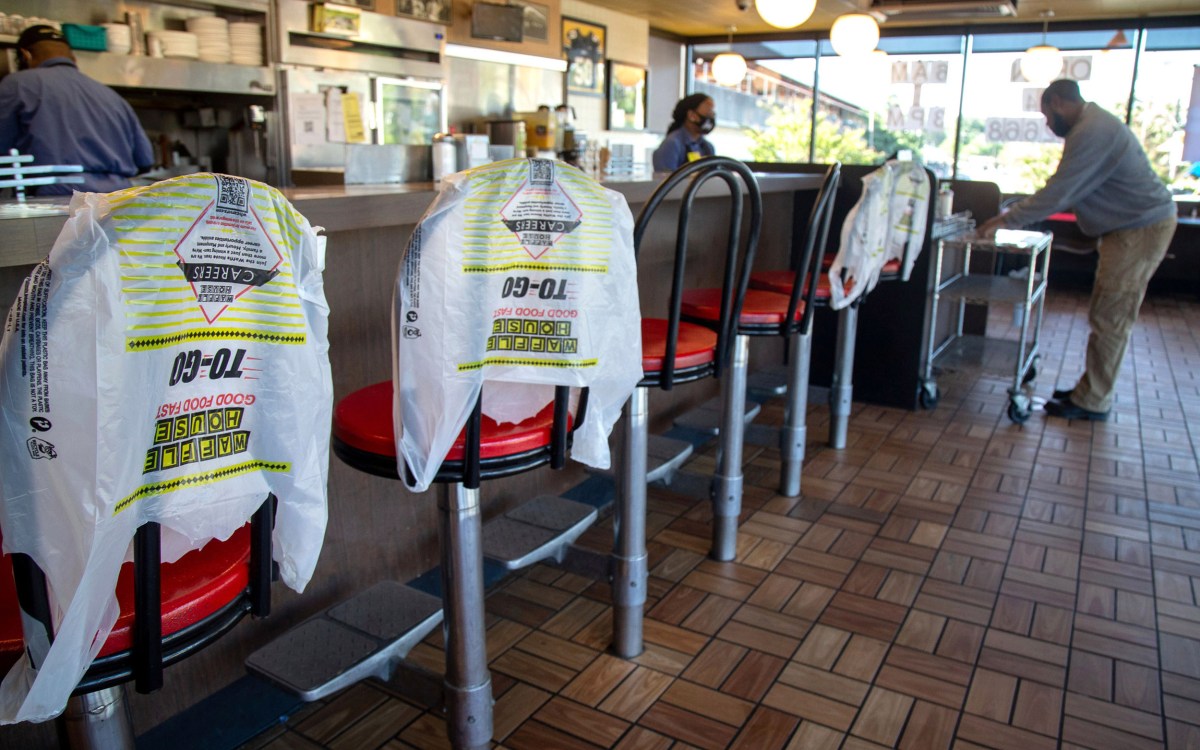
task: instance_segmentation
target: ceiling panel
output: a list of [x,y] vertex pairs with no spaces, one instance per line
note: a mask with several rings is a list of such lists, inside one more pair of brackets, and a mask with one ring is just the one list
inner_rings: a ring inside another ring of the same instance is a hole
[[[728,34],[730,26],[736,26],[737,34],[777,33],[781,31],[764,23],[752,6],[746,11],[740,11],[736,0],[587,0],[592,4],[646,19],[652,28],[685,37],[710,36]],[[1025,23],[1040,21],[1042,11],[1052,10],[1056,21],[1113,17],[1131,17],[1196,13],[1197,0],[1018,0],[1018,17],[1007,21]],[[838,16],[855,10],[859,5],[853,0],[820,0],[812,18],[796,29],[803,32],[828,29]],[[885,28],[906,25],[899,21],[894,20],[884,23]],[[963,24],[963,19],[955,19],[954,23]]]

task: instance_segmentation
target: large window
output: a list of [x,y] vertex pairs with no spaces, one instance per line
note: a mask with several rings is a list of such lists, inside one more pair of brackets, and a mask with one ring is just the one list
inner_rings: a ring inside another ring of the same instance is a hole
[[[1041,34],[996,34],[973,36],[964,89],[963,113],[957,169],[959,178],[994,181],[1004,193],[1030,193],[1040,188],[1056,168],[1062,152],[1062,141],[1049,130],[1039,109],[1043,86],[1025,80],[1019,65],[1025,49],[1041,42]],[[1078,80],[1083,97],[1123,118],[1127,109],[1135,55],[1130,40],[1123,47],[1107,45],[1117,36],[1115,31],[1071,32],[1049,34],[1047,42],[1063,51],[1064,61],[1061,76]],[[1135,30],[1125,30],[1120,38],[1136,40]]]
[[880,52],[867,59],[845,58],[834,55],[831,49],[820,61],[819,72],[820,91],[836,101],[850,104],[863,115],[857,120],[827,106],[818,112],[815,157],[820,162],[876,163],[902,150],[909,150],[942,177],[950,177],[953,169],[954,136],[963,71],[960,36],[948,37],[886,38],[881,41]]
[[[1200,168],[1192,161],[1188,161],[1184,152],[1184,132],[1190,104],[1200,106],[1200,102],[1190,102],[1193,80],[1198,74],[1200,57],[1194,49],[1197,29],[1152,29],[1147,31],[1146,49],[1140,60],[1131,123],[1131,127],[1142,142],[1153,168],[1176,195],[1200,194]],[[1200,123],[1192,123],[1195,129]]]
[[[884,36],[872,60],[839,58],[824,40],[740,43],[733,46],[751,62],[746,79],[736,87],[723,87],[708,79],[704,57],[728,50],[728,45],[695,46],[694,88],[710,94],[717,101],[718,129],[712,137],[719,153],[762,161],[806,161],[872,164],[901,149],[910,149],[940,176],[993,181],[1008,193],[1032,193],[1054,172],[1061,155],[1061,141],[1049,131],[1040,112],[1041,85],[1025,80],[1019,65],[1026,48],[1043,42],[1042,32],[988,33],[983,29],[968,35]],[[1161,178],[1177,194],[1200,193],[1200,168],[1184,157],[1184,134],[1193,78],[1200,62],[1200,35],[1195,28],[1130,28],[1051,31],[1044,40],[1064,52],[1063,76],[1078,79],[1083,97],[1129,121]]]

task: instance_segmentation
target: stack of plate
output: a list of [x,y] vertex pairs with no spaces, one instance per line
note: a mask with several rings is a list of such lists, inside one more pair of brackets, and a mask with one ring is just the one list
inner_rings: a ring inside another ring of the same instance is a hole
[[186,23],[188,31],[196,35],[198,42],[198,56],[200,60],[208,62],[225,63],[230,62],[231,48],[229,31],[226,19],[215,16],[202,16],[188,19]]
[[263,66],[263,28],[260,24],[248,22],[235,22],[228,24],[231,49],[231,61],[236,64],[258,66]]
[[198,37],[194,33],[165,30],[155,30],[148,32],[148,36],[156,39],[160,42],[163,56],[169,58],[176,58],[199,59]]
[[132,41],[131,30],[127,24],[119,23],[108,23],[102,25],[105,29],[107,41],[107,52],[117,54],[128,54],[131,50]]

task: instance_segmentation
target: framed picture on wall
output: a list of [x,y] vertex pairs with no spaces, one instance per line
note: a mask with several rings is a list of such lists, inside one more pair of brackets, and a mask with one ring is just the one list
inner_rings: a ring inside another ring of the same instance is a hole
[[644,67],[610,60],[607,65],[608,95],[607,130],[644,130],[646,126],[647,90],[647,72]]
[[568,66],[566,77],[568,93],[601,96],[605,96],[605,61],[606,27],[577,19],[563,17],[562,22],[563,47]]
[[523,0],[510,0],[510,4],[523,8],[523,39],[528,40],[546,42],[550,41],[549,28],[549,18],[550,10],[547,5]]
[[396,16],[407,17],[443,24],[449,25],[451,21],[452,0],[396,0],[395,11]]

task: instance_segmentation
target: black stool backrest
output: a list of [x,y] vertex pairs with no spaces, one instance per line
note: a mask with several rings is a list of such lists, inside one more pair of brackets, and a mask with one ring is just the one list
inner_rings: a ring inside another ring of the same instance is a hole
[[[680,206],[668,318],[668,334],[660,381],[662,390],[671,390],[673,383],[688,244],[688,232],[693,205],[703,185],[713,179],[718,178],[725,182],[730,192],[730,218],[725,250],[719,327],[714,372],[719,377],[729,357],[761,231],[763,210],[761,194],[756,178],[744,163],[727,157],[711,156],[687,163],[668,176],[657,188],[638,215],[634,231],[635,254],[639,252],[642,238],[653,216],[668,195],[683,182],[688,181]],[[749,224],[744,243],[742,239],[743,189],[749,200],[750,213]]]
[[[548,462],[552,469],[558,470],[566,466],[566,457],[572,431],[585,420],[589,389],[581,388],[574,418],[569,414],[571,386],[555,386],[553,417],[549,445],[534,456],[507,457],[491,462],[487,466],[481,457],[482,425],[482,393],[477,400],[465,426],[463,461],[444,461],[434,481],[443,482],[461,482],[467,489],[479,489],[482,479],[495,478],[530,469]],[[406,465],[406,471],[412,471]]]
[[[251,542],[248,586],[240,598],[203,621],[162,639],[160,525],[156,522],[143,523],[137,530],[134,539],[134,588],[135,598],[132,643],[130,651],[96,659],[75,690],[79,694],[107,688],[133,680],[138,693],[149,693],[163,687],[163,668],[199,650],[226,631],[246,613],[262,618],[270,614],[270,584],[273,579],[272,540],[276,498],[269,496],[251,518]],[[44,628],[48,641],[53,642],[54,635],[45,575],[27,554],[12,555],[14,579],[21,608]]]
[[[811,329],[816,303],[816,293],[835,203],[841,179],[841,164],[836,162],[828,167],[820,189],[814,202],[801,242],[795,245],[791,260],[795,278],[784,323],[780,328],[780,333],[786,336],[796,333],[808,333]],[[802,294],[804,299],[804,311],[800,321],[794,320]]]

